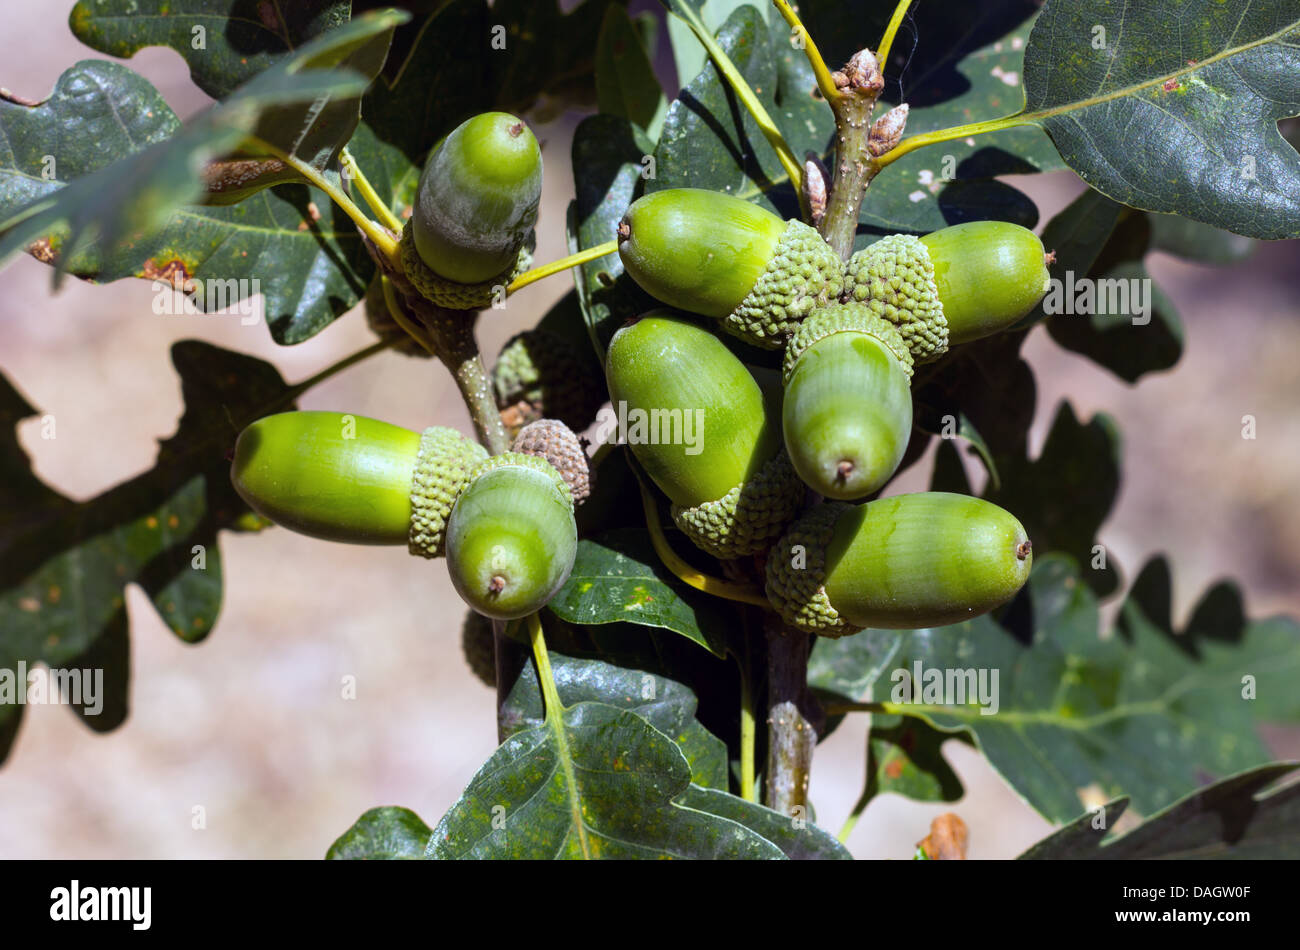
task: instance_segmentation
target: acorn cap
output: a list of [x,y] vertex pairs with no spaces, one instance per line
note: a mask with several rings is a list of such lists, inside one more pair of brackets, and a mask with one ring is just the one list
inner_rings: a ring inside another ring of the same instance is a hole
[[902,234],[888,236],[853,255],[845,266],[844,293],[847,302],[863,304],[895,326],[908,346],[915,362],[922,363],[937,359],[948,350],[948,327],[935,281],[935,270],[928,248],[919,238]]
[[546,474],[552,478],[571,507],[573,503],[572,494],[564,478],[546,459],[516,451],[512,451],[484,458],[474,467],[470,481],[492,470],[512,466],[525,468]]
[[776,456],[760,468],[751,478],[737,485],[721,498],[692,507],[672,506],[671,513],[675,524],[700,548],[720,559],[734,558],[763,551],[795,514],[805,495],[806,491],[783,447]]
[[404,276],[424,297],[440,307],[453,310],[483,310],[492,304],[499,288],[507,286],[518,276],[530,268],[532,259],[531,247],[535,239],[532,231],[519,250],[515,263],[490,279],[475,284],[462,284],[440,276],[425,264],[416,247],[412,234],[412,220],[407,219],[399,244],[399,248]]
[[780,349],[809,312],[836,300],[844,290],[844,266],[839,257],[815,229],[797,220],[790,220],[765,267],[749,292],[723,321],[724,328],[733,335],[758,347],[769,349]]
[[827,572],[826,555],[838,518],[853,507],[842,502],[827,502],[812,508],[789,528],[769,553],[766,564],[766,592],[769,600],[787,624],[804,631],[832,638],[858,633],[861,628],[848,624],[831,605],[824,586]]
[[478,465],[488,457],[483,447],[452,428],[433,426],[422,433],[410,491],[411,516],[408,546],[411,554],[429,558],[440,557],[444,552],[446,524],[455,500],[470,480]]
[[578,436],[566,424],[554,419],[541,419],[524,426],[513,440],[512,451],[545,459],[560,474],[570,491],[575,504],[581,504],[589,497],[591,490],[591,476],[589,459]]
[[491,372],[497,407],[504,413],[513,409],[524,424],[546,417],[559,420],[576,431],[584,430],[595,417],[605,398],[604,388],[593,373],[599,373],[599,367],[590,368],[565,339],[544,330],[534,329],[514,335],[502,349]]
[[815,310],[797,328],[786,346],[783,363],[783,384],[788,384],[800,356],[812,345],[836,333],[864,333],[877,340],[896,356],[909,382],[913,374],[913,359],[909,348],[894,325],[874,312],[869,306],[858,303],[834,304]]
[[472,610],[467,611],[462,624],[461,639],[462,650],[467,663],[474,675],[485,685],[495,688],[496,682],[495,650],[492,620]]

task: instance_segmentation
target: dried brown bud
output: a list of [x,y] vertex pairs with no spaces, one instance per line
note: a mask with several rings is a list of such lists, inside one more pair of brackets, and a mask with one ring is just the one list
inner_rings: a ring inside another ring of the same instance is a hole
[[868,141],[868,150],[873,157],[878,157],[894,149],[902,138],[909,112],[909,104],[903,103],[888,111],[873,124]]
[[968,830],[963,821],[954,813],[945,813],[935,818],[932,822],[929,835],[917,844],[931,860],[965,860],[968,838]]

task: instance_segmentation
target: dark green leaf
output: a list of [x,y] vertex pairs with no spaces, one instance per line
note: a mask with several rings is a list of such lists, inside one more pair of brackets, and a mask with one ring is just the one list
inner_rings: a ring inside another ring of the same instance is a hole
[[1258,241],[1177,215],[1149,213],[1147,217],[1151,227],[1151,250],[1163,251],[1195,262],[1218,265],[1230,265],[1246,260],[1255,252]]
[[1300,156],[1279,134],[1278,119],[1300,114],[1300,12],[1293,0],[1260,0],[1247,4],[1207,0],[1187,0],[1172,17],[1169,5],[1159,0],[1049,0],[1033,29],[1025,55],[1024,78],[1029,116],[1048,131],[1065,161],[1093,187],[1118,201],[1151,211],[1175,212],[1237,233],[1264,238],[1300,237]]
[[[691,768],[693,783],[710,788],[727,789],[727,749],[725,744],[706,730],[695,717],[697,702],[694,692],[680,683],[659,674],[595,659],[581,659],[551,651],[552,670],[560,700],[567,707],[583,702],[595,702],[635,712],[660,731],[676,742]],[[544,719],[544,707],[537,677],[530,659],[510,691],[498,717],[507,736],[541,725]]]
[[[132,101],[134,124],[172,133],[137,142],[128,134],[124,141],[129,155],[112,162],[93,141],[73,140],[80,156],[70,156],[72,166],[94,169],[59,188],[57,181],[42,185],[43,194],[27,205],[10,205],[8,193],[0,222],[0,262],[44,238],[48,242],[38,256],[56,261],[56,278],[67,268],[81,276],[101,276],[125,259],[139,260],[143,243],[151,249],[166,239],[166,230],[180,206],[196,201],[204,190],[199,171],[208,161],[233,149],[252,130],[263,112],[286,102],[306,102],[322,97],[358,95],[365,85],[359,75],[313,70],[279,77],[280,82],[259,82],[185,126],[168,128],[168,116],[137,112],[139,101]],[[38,140],[66,114],[71,89],[89,92],[87,108],[96,122],[106,120],[105,111],[113,109],[115,94],[101,95],[94,77],[105,77],[126,87],[119,95],[129,101],[148,97],[153,89],[127,69],[106,64],[83,63],[63,75],[55,98],[38,107],[36,115],[17,117],[15,123],[26,135],[19,148],[29,163],[38,156]],[[11,110],[27,108],[0,102],[0,120],[8,124]],[[40,166],[14,167],[14,172],[40,175]],[[158,99],[149,109],[166,109]]]
[[971,452],[978,456],[989,475],[991,490],[997,490],[1000,482],[996,466],[990,449],[976,427],[962,411],[955,416],[947,415],[935,419],[932,413],[926,413],[922,418],[918,418],[916,425],[922,430],[946,439],[962,439],[969,444]]
[[434,830],[431,856],[444,859],[465,858],[584,859],[737,858],[783,859],[782,849],[737,822],[687,807],[676,800],[690,788],[690,769],[677,744],[637,714],[599,703],[585,702],[552,714],[546,724],[519,732],[505,740]]
[[[1054,555],[1038,559],[1026,591],[994,620],[991,616],[944,628],[901,632],[871,630],[840,640],[818,640],[810,665],[809,682],[818,690],[850,702],[883,702],[890,713],[919,717],[942,732],[970,732],[990,763],[1022,797],[1050,820],[1069,821],[1092,799],[1127,794],[1141,812],[1151,815],[1213,776],[1229,775],[1268,761],[1268,753],[1257,733],[1261,722],[1294,722],[1300,708],[1289,685],[1300,662],[1300,627],[1290,620],[1244,621],[1235,589],[1218,587],[1204,597],[1187,628],[1176,634],[1168,624],[1167,568],[1159,561],[1147,567],[1124,607],[1118,636],[1100,638],[1097,603],[1069,559]],[[936,675],[969,685],[961,671],[984,672],[985,698],[996,697],[997,707],[969,695],[927,693]],[[919,696],[905,690],[920,664]]]
[[[585,118],[576,130],[571,152],[576,196],[569,213],[568,236],[571,252],[594,247],[614,239],[619,221],[634,198],[638,185],[648,167],[644,162],[654,153],[654,144],[628,120],[605,114]],[[650,297],[625,274],[618,253],[614,253],[583,265],[575,276],[579,299],[593,344],[602,357],[609,340],[626,319],[654,306]]]
[[369,860],[424,859],[433,832],[414,812],[400,807],[388,806],[370,809],[361,816],[353,826],[335,841],[326,854],[326,860]]
[[1131,214],[1124,217],[1084,278],[1069,270],[1054,283],[1041,307],[1052,315],[1046,325],[1055,342],[1091,359],[1132,384],[1145,374],[1171,368],[1181,356],[1183,341],[1182,324],[1172,303],[1156,286],[1143,262],[1151,244],[1151,230],[1147,215]]
[[[646,192],[680,187],[707,188],[754,201],[789,216],[797,212],[797,202],[781,163],[751,115],[740,104],[726,82],[711,61],[683,90],[669,108],[654,156],[654,175],[646,183]],[[768,30],[762,16],[752,6],[742,6],[730,15],[717,35],[718,43],[770,113],[775,110],[778,81]],[[769,194],[777,186],[784,186],[780,195]],[[826,123],[830,122],[829,109],[824,109]],[[674,8],[681,6],[681,0],[672,0]]]
[[586,625],[626,622],[669,629],[691,639],[720,657],[725,654],[727,629],[733,621],[714,599],[687,587],[664,567],[653,550],[645,530],[623,529],[579,541],[577,560],[568,581],[548,604],[548,609],[565,622]]
[[802,819],[797,821],[763,806],[715,789],[702,788],[694,784],[677,800],[684,806],[734,821],[761,835],[781,849],[787,858],[794,860],[852,860],[851,854],[830,834],[816,825]]
[[964,795],[961,781],[941,754],[942,742],[954,737],[938,731],[919,719],[873,713],[868,743],[866,784],[862,805],[879,794],[892,792],[917,801],[956,801]]
[[1068,402],[1060,404],[1039,457],[1031,462],[1020,456],[997,456],[1002,478],[1001,488],[985,490],[984,497],[1010,511],[1021,521],[1037,551],[1063,552],[1092,569],[1085,573],[1086,583],[1101,595],[1111,592],[1118,584],[1117,572],[1096,540],[1098,531],[1113,507],[1119,490],[1121,445],[1119,429],[1109,415],[1098,413],[1086,425],[1079,422]]
[[252,3],[247,0],[79,0],[68,18],[73,34],[92,49],[126,59],[147,46],[168,46],[184,57],[194,82],[207,94],[219,100],[313,37],[346,23],[350,19],[351,0],[280,0],[274,3]]
[[[201,640],[213,628],[221,603],[222,564],[217,542],[217,529],[232,527],[247,510],[230,485],[228,455],[241,428],[261,415],[290,408],[296,394],[268,363],[202,343],[184,340],[172,349],[186,407],[176,434],[161,444],[156,467],[86,502],[75,502],[49,489],[35,477],[12,429],[20,420],[38,413],[5,381],[0,399],[0,420],[7,435],[0,451],[0,470],[4,473],[0,522],[0,668],[40,661],[53,668],[84,668],[96,656],[120,708],[86,720],[93,729],[111,729],[125,718],[125,687],[127,674],[125,586],[134,582],[144,588],[167,626],[186,642]],[[0,704],[0,721],[16,714],[21,707]]]
[[651,142],[657,139],[667,108],[667,102],[636,29],[624,8],[616,5],[606,9],[597,43],[595,57],[595,79],[598,105],[601,113],[626,118],[644,130]]
[[[65,73],[50,100],[34,108],[0,102],[0,128],[16,144],[0,188],[0,257],[30,247],[39,258],[57,263],[56,280],[63,270],[103,282],[133,275],[161,282],[158,300],[166,308],[209,312],[245,302],[259,292],[265,295],[268,322],[278,342],[295,343],[312,335],[360,300],[373,267],[350,219],[321,193],[302,185],[285,185],[232,206],[184,208],[204,192],[199,172],[211,159],[230,154],[254,131],[292,152],[301,145],[316,159],[343,142],[327,143],[327,129],[344,135],[356,121],[356,105],[367,78],[354,72],[312,68],[312,63],[339,61],[378,69],[394,18],[370,17],[329,33],[260,75],[225,102],[182,127],[149,83],[123,67],[105,63],[82,63]],[[286,102],[323,107],[305,127],[282,110]],[[188,302],[171,293],[171,286],[194,291]],[[269,131],[263,124],[273,116],[277,126]]]
[[1281,787],[1283,778],[1294,776],[1300,762],[1278,762],[1250,769],[1194,792],[1152,816],[1132,831],[1110,836],[1109,831],[1127,808],[1128,799],[1123,797],[1108,802],[1103,808],[1082,816],[1019,855],[1021,860],[1064,859],[1149,859],[1202,860],[1231,859],[1300,859],[1300,783],[1292,782]]

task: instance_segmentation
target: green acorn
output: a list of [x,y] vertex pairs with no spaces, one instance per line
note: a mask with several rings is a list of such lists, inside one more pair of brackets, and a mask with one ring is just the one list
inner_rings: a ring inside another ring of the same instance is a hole
[[445,526],[456,496],[468,482],[471,471],[487,456],[485,450],[453,429],[434,426],[420,433],[362,416],[320,411],[301,411],[272,415],[255,421],[242,431],[235,446],[231,477],[235,489],[254,511],[278,524],[311,537],[361,544],[408,544],[411,553],[433,558],[442,554]]
[[911,379],[913,358],[895,327],[862,304],[839,304],[814,311],[793,334],[784,356],[783,434],[788,455],[802,480],[817,493],[839,500],[857,500],[879,489],[897,470],[908,444],[912,422]]
[[669,311],[655,311],[621,328],[612,338],[607,353],[607,381],[622,433],[641,465],[672,502],[672,517],[679,528],[699,547],[718,558],[733,558],[763,550],[794,515],[806,492],[781,446],[779,435],[767,411],[761,389],[746,367],[713,333]]
[[931,492],[890,497],[855,506],[832,502],[812,508],[779,541],[767,560],[767,595],[786,622],[806,631],[834,638],[868,627],[898,629],[941,626],[971,619],[1011,599],[1027,580],[1032,564],[1031,545],[1021,524],[1010,513],[982,499],[956,494]]
[[559,420],[576,431],[582,431],[592,422],[606,396],[597,376],[598,368],[578,353],[565,340],[547,331],[534,329],[514,335],[503,347],[492,370],[492,381],[498,408],[512,429],[545,417]]
[[951,347],[1003,331],[1031,311],[1048,289],[1049,278],[1043,244],[1033,232],[1017,225],[992,220],[954,225],[919,238],[893,234],[854,254],[845,267],[845,300],[864,303],[898,327],[918,363],[937,359]]
[[631,204],[618,228],[619,253],[626,271],[648,293],[672,307],[722,320],[725,330],[747,342],[766,349],[779,349],[809,311],[837,299],[843,288],[843,262],[814,229],[797,220],[787,221],[759,206],[726,194],[700,189],[668,189],[643,196]]
[[531,258],[528,247],[536,221],[542,185],[542,158],[535,138],[524,122],[506,113],[491,112],[468,119],[447,135],[429,156],[419,182],[415,204],[401,240],[404,276],[427,298],[449,309],[482,309],[492,301],[495,287],[503,286],[528,267]]
[[498,619],[515,619],[531,614],[546,604],[567,579],[576,558],[577,532],[570,492],[559,473],[544,459],[513,452],[487,458],[480,464],[470,482],[456,500],[447,525],[446,555],[450,578],[457,591],[470,607],[486,616]]

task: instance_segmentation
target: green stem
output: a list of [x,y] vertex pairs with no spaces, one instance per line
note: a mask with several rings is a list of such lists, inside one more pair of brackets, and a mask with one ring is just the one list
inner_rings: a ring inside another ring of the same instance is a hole
[[896,35],[911,5],[912,0],[899,0],[896,8],[876,51],[877,58],[881,69],[884,70]]
[[734,583],[699,572],[673,551],[664,534],[658,518],[657,507],[653,497],[638,475],[638,479],[644,511],[646,527],[657,555],[668,570],[689,586],[713,596],[770,609],[771,605],[763,592],[751,585]]
[[819,89],[828,103],[838,98],[841,94],[835,83],[831,73],[813,40],[796,13],[786,0],[773,0],[774,5],[791,27],[799,33],[805,54],[814,72]]
[[373,221],[340,189],[315,168],[266,141],[254,137],[252,141],[285,163],[326,194],[355,222],[357,226],[396,267],[400,268],[400,260],[396,241],[392,235]]
[[507,296],[528,285],[552,275],[617,252],[619,244],[615,239],[586,250],[575,253],[542,266],[526,271],[518,276],[506,288]]
[[577,782],[563,716],[564,707],[560,701],[554,680],[539,614],[533,613],[527,620],[535,667],[543,697],[545,708],[544,723],[551,728],[556,747],[555,757],[564,776],[565,786],[570,809],[572,825],[577,832],[579,849],[584,858],[592,857],[592,853],[581,805],[577,795]]
[[392,345],[392,341],[385,341],[381,340],[334,363],[314,375],[291,387],[286,395],[285,403],[295,401],[301,394],[352,366],[374,355],[387,349]]
[[403,225],[388,205],[380,197],[368,180],[363,171],[346,146],[341,152],[341,165],[347,170],[349,178],[355,183],[358,190],[373,212],[379,216],[381,223],[391,231],[399,234],[403,229]]
[[875,159],[875,164],[878,170],[919,148],[933,144],[994,132],[1023,125],[1034,124],[1035,113],[1023,113],[920,134],[905,138],[894,149]]
[[409,317],[391,280],[384,284],[385,298],[394,320],[451,371],[470,414],[479,441],[494,455],[509,451],[510,440],[499,412],[489,378],[482,362],[474,336],[472,315],[459,311],[448,311],[429,304],[421,306],[418,320]]
[[740,661],[741,682],[740,737],[740,795],[745,801],[758,802],[755,778],[755,752],[757,727],[752,678],[751,646],[752,636],[747,622],[743,657]]
[[780,130],[755,93],[689,5],[683,5],[681,13],[673,12],[684,20],[705,48],[715,64],[744,106],[754,119],[761,132],[775,151],[793,186],[803,202],[802,169]]
[[548,723],[561,715],[564,708],[560,701],[555,683],[547,649],[545,644],[544,633],[539,614],[535,613],[528,616],[529,632],[534,661],[545,705],[545,718]]

